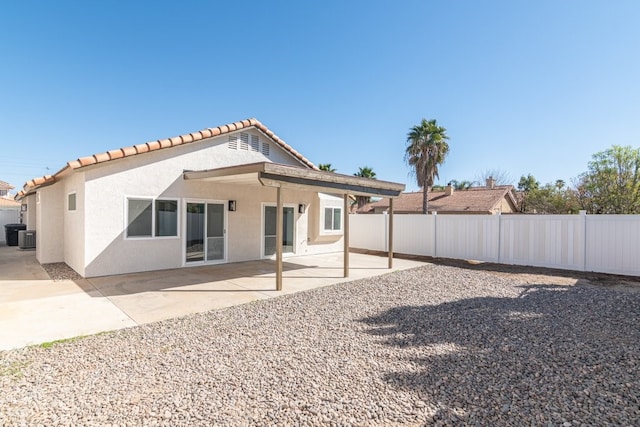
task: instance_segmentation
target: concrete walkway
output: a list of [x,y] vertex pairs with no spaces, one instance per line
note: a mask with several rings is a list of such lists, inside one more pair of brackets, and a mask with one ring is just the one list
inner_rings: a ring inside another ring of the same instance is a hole
[[14,247],[0,246],[0,350],[8,349],[133,326],[263,299],[423,265],[417,261],[394,259],[394,270],[387,269],[387,258],[354,253],[350,254],[350,278],[342,278],[342,253],[294,257],[284,260],[283,291],[275,291],[275,262],[266,260],[196,267],[86,279],[52,281],[36,260],[34,252],[21,251]]

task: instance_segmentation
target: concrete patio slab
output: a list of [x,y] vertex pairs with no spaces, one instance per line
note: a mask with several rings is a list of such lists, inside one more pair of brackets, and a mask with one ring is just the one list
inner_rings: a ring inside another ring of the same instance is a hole
[[0,350],[14,348],[118,329],[137,325],[134,321],[107,299],[103,297],[85,281],[57,281],[47,280],[14,282],[0,280]]
[[15,246],[7,246],[1,243],[0,248],[0,280],[50,280],[49,276],[35,258],[35,250],[22,250]]
[[0,248],[0,350],[22,347],[29,345],[117,329],[137,325],[128,316],[102,295],[87,280],[72,280],[53,281],[35,258],[35,251],[22,251],[15,247],[3,245]]
[[0,246],[0,350],[8,349],[128,327],[246,303],[258,300],[424,265],[419,261],[395,259],[393,270],[387,269],[387,258],[355,253],[350,254],[350,278],[343,278],[342,253],[285,258],[282,291],[275,291],[275,261],[265,260],[204,266],[76,280],[52,281],[35,258],[35,252],[18,251],[13,247]]
[[265,260],[203,266],[87,279],[99,292],[139,324],[148,323],[205,311],[242,304],[261,299],[283,295],[414,267],[425,263],[411,260],[396,259],[392,271],[386,268],[387,258],[355,253],[350,254],[350,278],[343,278],[342,253],[307,256],[289,257],[283,264],[283,291],[275,291],[275,261]]

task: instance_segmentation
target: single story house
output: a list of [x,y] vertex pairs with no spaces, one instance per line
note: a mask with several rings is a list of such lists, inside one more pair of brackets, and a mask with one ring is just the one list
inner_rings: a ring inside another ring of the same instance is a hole
[[[488,179],[485,187],[473,187],[462,190],[455,190],[450,184],[442,190],[428,191],[428,213],[447,214],[492,214],[515,213],[519,212],[513,185],[495,185],[495,181]],[[422,213],[423,193],[420,191],[403,193],[394,201],[394,212],[401,214],[413,214]],[[367,204],[357,209],[355,213],[372,214],[379,214],[385,212],[389,209],[389,201],[382,199]]]
[[[36,230],[36,256],[40,263],[64,262],[84,277],[88,277],[271,258],[277,259],[277,279],[281,285],[282,256],[338,252],[348,248],[348,206],[349,194],[396,198],[404,189],[404,185],[322,171],[256,119],[249,119],[214,128],[110,151],[70,161],[57,173],[28,181],[16,198],[26,205],[26,228]],[[348,272],[348,249],[345,253],[345,276]]]

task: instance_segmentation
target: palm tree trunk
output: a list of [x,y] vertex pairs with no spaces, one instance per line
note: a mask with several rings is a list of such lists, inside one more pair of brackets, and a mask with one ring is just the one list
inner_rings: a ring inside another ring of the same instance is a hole
[[422,205],[423,214],[428,214],[428,187],[429,186],[425,185],[423,187],[423,207]]

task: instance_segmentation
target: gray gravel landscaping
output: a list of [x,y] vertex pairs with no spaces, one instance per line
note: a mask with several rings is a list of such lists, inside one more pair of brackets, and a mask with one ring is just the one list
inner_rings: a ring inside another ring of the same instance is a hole
[[539,426],[640,425],[640,293],[586,286],[563,286],[546,283],[531,283],[464,268],[432,265],[177,319],[51,345],[0,352],[0,425],[231,425],[359,425],[534,425]]

